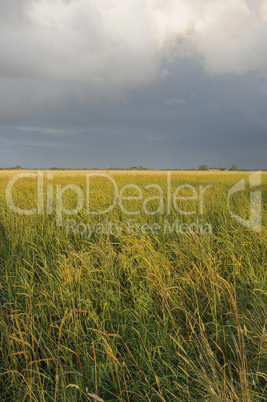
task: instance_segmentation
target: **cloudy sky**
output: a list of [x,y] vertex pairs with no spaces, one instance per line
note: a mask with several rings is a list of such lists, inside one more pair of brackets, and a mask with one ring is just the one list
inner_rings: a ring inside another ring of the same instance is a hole
[[196,168],[200,165],[230,167],[235,163],[240,168],[267,168],[267,0],[26,0],[9,0],[0,2],[0,167],[22,166],[32,168],[64,167],[77,168],[99,168],[141,166],[151,168]]

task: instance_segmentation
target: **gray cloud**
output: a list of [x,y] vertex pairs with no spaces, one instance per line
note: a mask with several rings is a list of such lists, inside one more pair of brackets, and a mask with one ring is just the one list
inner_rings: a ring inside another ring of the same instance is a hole
[[211,19],[206,19],[205,23],[198,23],[191,38],[191,55],[198,54],[204,65],[207,70],[215,74],[231,73],[240,74],[250,71],[256,71],[266,73],[267,65],[267,44],[265,40],[267,33],[267,13],[266,2],[259,2],[253,7],[250,1],[250,7],[247,7],[246,2],[239,1],[231,1],[229,7],[223,7],[213,14]]
[[[172,57],[174,53],[181,52],[187,57],[196,57],[203,61],[205,67],[215,73],[243,73],[247,71],[265,71],[267,64],[266,48],[267,20],[267,1],[250,2],[242,0],[209,0],[200,4],[197,0],[183,0],[178,2],[174,0],[138,0],[116,0],[111,2],[106,0],[72,0],[67,4],[61,0],[40,0],[36,2],[12,0],[0,6],[1,19],[6,22],[2,28],[0,40],[0,50],[3,61],[0,67],[0,76],[13,78],[18,77],[36,77],[87,83],[108,86],[113,85],[128,88],[149,82],[159,76],[161,69],[161,61]],[[10,24],[10,20],[19,24]]]
[[237,163],[247,167],[266,164],[266,137],[267,123],[265,110],[267,89],[267,0],[180,0],[57,0],[10,0],[0,4],[0,135],[6,154],[2,153],[2,163],[47,167],[51,165],[100,166],[139,164],[151,167],[189,167],[204,163],[217,164]]

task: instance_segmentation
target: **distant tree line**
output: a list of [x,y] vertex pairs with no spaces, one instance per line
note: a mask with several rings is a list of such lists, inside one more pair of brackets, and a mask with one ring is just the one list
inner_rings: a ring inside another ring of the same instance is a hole
[[[228,170],[226,167],[209,167],[206,165],[200,165],[199,168],[199,170],[204,171],[213,170],[224,171]],[[237,165],[232,165],[232,166],[229,170],[232,171],[236,171],[238,170]]]
[[4,168],[0,168],[0,170],[19,170],[24,169],[19,165],[17,165],[13,167]]
[[[68,170],[97,170],[101,171],[112,170],[139,170],[137,171],[146,170],[154,170],[171,171],[169,170],[176,171],[194,171],[198,170],[196,168],[178,169],[173,169],[169,168],[165,169],[154,169],[144,167],[141,165],[139,166],[132,166],[127,168],[111,167],[107,169],[108,168],[76,168],[56,167],[52,167],[48,168],[47,170],[53,170],[57,171]],[[230,169],[226,167],[208,167],[208,165],[200,165],[198,169],[200,171],[207,171],[211,170],[216,171],[237,171],[239,170],[237,166],[238,165],[232,165]],[[26,169],[35,170],[46,170],[46,169],[42,168],[24,168],[19,165],[17,165],[13,167],[0,167],[0,170],[28,170]],[[242,169],[240,170],[247,171],[252,171],[259,170],[266,171],[267,169]]]

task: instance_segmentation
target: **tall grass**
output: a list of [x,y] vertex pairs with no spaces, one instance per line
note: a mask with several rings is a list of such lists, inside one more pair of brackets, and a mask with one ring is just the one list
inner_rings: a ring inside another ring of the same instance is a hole
[[[266,248],[267,242],[266,175],[263,176],[263,230],[258,234],[242,226],[230,217],[226,208],[226,197],[229,187],[245,176],[245,173],[199,174],[173,173],[174,187],[184,182],[195,185],[213,183],[214,187],[207,192],[202,219],[213,226],[212,235],[171,232],[147,233],[125,230],[118,236],[114,233],[86,235],[66,231],[66,226],[56,227],[54,215],[19,216],[10,211],[5,203],[4,192],[10,176],[2,172],[1,183],[0,261],[1,265],[0,292],[1,303],[0,312],[1,341],[0,378],[1,400],[6,401],[243,401],[267,401],[267,336],[266,331],[267,269]],[[165,187],[165,174],[158,172],[138,174],[111,173],[120,186],[133,182],[142,187],[153,182]],[[29,209],[35,205],[36,191],[31,179],[16,186],[16,202],[22,207]],[[111,201],[110,187],[100,178],[92,193],[93,208],[103,208]],[[183,222],[192,222],[196,218],[178,215],[173,208],[170,216],[139,214],[138,222],[162,223],[166,217],[172,223],[176,218]],[[58,173],[54,178],[54,183],[62,184],[73,183],[84,186],[84,176]],[[234,207],[244,218],[248,216],[249,199],[245,193],[241,205],[238,198]],[[109,220],[123,224],[127,218],[117,206],[108,215]],[[89,217],[82,211],[74,217],[77,222],[97,223],[104,219],[96,216]],[[71,207],[75,206],[75,196],[66,193],[65,202]],[[136,210],[138,202],[129,200],[124,202],[128,209]],[[182,208],[192,210],[197,207],[195,201],[188,201]],[[145,193],[155,197],[155,189],[151,188]],[[149,205],[152,210],[158,208],[156,200]]]

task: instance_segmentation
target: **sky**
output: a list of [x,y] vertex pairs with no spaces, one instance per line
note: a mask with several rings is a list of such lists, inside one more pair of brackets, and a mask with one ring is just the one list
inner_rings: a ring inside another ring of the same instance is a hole
[[213,167],[230,167],[235,164],[241,169],[267,169],[267,0],[9,0],[0,4],[0,167],[20,166],[30,168],[66,167],[71,168],[126,168],[132,166],[160,169],[178,169],[197,168],[203,164]]

